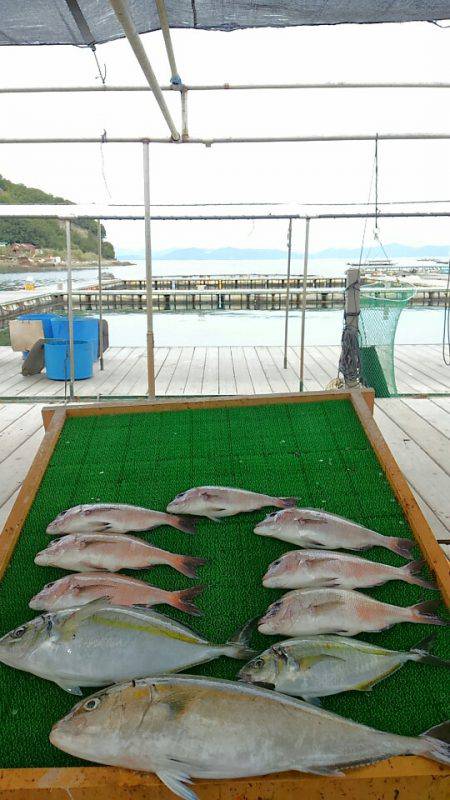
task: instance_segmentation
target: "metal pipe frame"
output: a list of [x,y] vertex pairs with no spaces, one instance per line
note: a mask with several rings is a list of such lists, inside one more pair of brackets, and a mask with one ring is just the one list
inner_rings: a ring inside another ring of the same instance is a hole
[[154,399],[155,393],[154,344],[153,313],[152,259],[151,242],[150,196],[149,144],[149,142],[143,142],[143,168],[144,190],[145,218],[145,254],[146,276],[146,309],[147,331],[146,343],[147,357],[148,397]]
[[127,0],[109,0],[109,1],[140,66],[160,108],[162,113],[171,133],[173,140],[177,141],[180,139],[180,135],[170,113],[169,109],[164,98],[155,74],[146,53],[129,10]]
[[177,68],[171,37],[169,24],[164,0],[155,0],[156,5],[159,17],[167,54],[171,71],[171,85],[179,86],[182,83]]
[[128,144],[148,142],[152,144],[193,144],[204,145],[208,147],[218,144],[253,144],[317,142],[348,142],[355,141],[368,142],[381,141],[450,140],[450,133],[390,133],[368,134],[320,135],[307,135],[264,137],[237,137],[187,138],[183,140],[177,132],[178,139],[173,138],[153,137],[86,137],[68,138],[62,137],[20,138],[0,138],[0,145],[12,144],[16,145],[27,144]]
[[103,307],[102,284],[102,247],[101,224],[101,220],[98,218],[98,296],[99,318],[99,356],[100,370],[104,371],[103,343]]
[[[436,89],[450,89],[450,82],[320,82],[316,83],[310,82],[301,82],[288,84],[190,84],[184,84],[185,91],[251,91],[265,90],[329,90],[392,89],[396,90],[415,89],[425,90]],[[140,85],[112,85],[90,86],[77,85],[79,86],[20,87],[0,87],[0,94],[51,93],[125,92],[144,92],[151,91],[150,86]],[[160,86],[161,92],[168,92],[179,91],[179,86],[174,84]]]
[[[266,221],[297,220],[362,219],[381,218],[422,218],[429,219],[450,217],[450,211],[437,211],[435,212],[379,212],[376,216],[373,212],[312,214],[306,215],[302,214],[258,215],[253,214],[245,215],[201,215],[197,216],[189,215],[152,215],[152,221],[205,221],[262,220]],[[30,206],[36,210],[25,213],[15,214],[10,213],[0,204],[0,218],[39,218],[67,220],[67,206],[62,207],[61,214],[50,212],[46,214],[40,213],[45,206],[39,205]],[[87,214],[84,208],[82,213],[78,213],[74,210],[73,215],[69,218],[73,220],[81,216],[90,219],[97,219],[101,216],[102,221],[115,220],[145,220],[145,213],[116,214],[112,213],[104,213],[103,209],[100,216],[97,210]],[[17,205],[18,210],[23,206]]]
[[70,401],[74,400],[75,365],[74,360],[74,340],[73,317],[72,275],[72,260],[71,237],[71,224],[70,220],[65,220],[66,242],[66,247],[67,285],[68,309],[69,350],[69,397]]
[[303,392],[304,386],[304,359],[305,337],[306,304],[307,294],[307,275],[308,269],[309,247],[310,218],[306,216],[305,223],[305,233],[304,256],[303,276],[302,297],[301,322],[300,353],[299,376],[299,386],[300,392]]
[[288,351],[288,335],[289,315],[290,293],[291,262],[292,248],[292,219],[290,219],[288,224],[287,245],[288,250],[287,255],[287,275],[286,290],[285,303],[286,301],[285,318],[284,343],[284,349],[283,366],[286,370],[288,366],[287,349]]

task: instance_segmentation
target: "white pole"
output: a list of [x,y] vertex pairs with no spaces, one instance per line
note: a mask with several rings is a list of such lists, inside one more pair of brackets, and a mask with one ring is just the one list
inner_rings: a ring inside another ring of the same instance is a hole
[[182,141],[186,141],[189,137],[188,124],[188,91],[185,87],[181,87],[181,104],[182,126]]
[[152,260],[151,243],[150,197],[149,151],[149,143],[144,141],[143,146],[144,197],[145,213],[145,252],[146,274],[146,306],[147,328],[147,356],[148,398],[155,398],[154,348],[153,314]]
[[305,335],[305,324],[306,308],[307,286],[308,259],[309,253],[309,233],[310,219],[306,217],[305,224],[305,234],[304,257],[302,304],[301,319],[301,331],[300,354],[300,392],[302,392],[304,388],[304,357]]
[[71,240],[71,222],[67,219],[65,224],[66,230],[66,255],[67,277],[68,314],[69,344],[69,399],[74,400],[74,384],[75,376],[74,353],[73,313],[72,280],[72,263]]
[[98,223],[98,283],[99,305],[99,353],[100,369],[102,372],[104,368],[103,347],[103,317],[102,294],[102,247],[101,226],[101,222],[99,218]]
[[140,38],[129,10],[127,0],[109,0],[112,7],[130,45],[153,93],[169,128],[173,139],[179,140],[180,136],[171,115],[155,75]]
[[290,294],[291,259],[292,231],[292,219],[290,219],[288,227],[287,244],[288,248],[287,271],[286,294],[285,300],[286,304],[285,315],[284,350],[284,358],[283,363],[284,369],[287,369],[288,363],[287,355],[288,345],[288,330],[289,316]]
[[[178,144],[182,143],[196,145],[201,144],[209,147],[213,145],[242,144],[250,144],[314,142],[321,143],[362,141],[360,142],[389,141],[445,141],[450,139],[450,133],[429,133],[425,132],[403,133],[387,133],[374,134],[305,135],[263,137],[257,136],[217,138],[204,138],[198,137],[181,140],[179,134],[171,138],[157,137],[122,137],[112,136],[107,138],[106,143],[113,144],[126,144],[148,142],[158,144]],[[9,144],[96,144],[105,143],[105,138],[97,137],[48,137],[0,138],[0,144],[4,145]]]
[[[392,89],[396,90],[413,89],[427,90],[432,89],[450,89],[450,82],[342,82],[338,83],[301,83],[279,84],[189,84],[185,87],[192,91],[224,91],[283,90],[327,90]],[[64,93],[117,92],[144,92],[152,90],[148,85],[95,85],[57,86],[0,87],[0,94]],[[168,92],[176,90],[173,84],[160,86],[161,91]]]
[[171,37],[169,24],[164,0],[156,0],[156,5],[159,17],[167,54],[171,70],[171,84],[176,85],[181,85],[181,80],[177,68],[175,58]]

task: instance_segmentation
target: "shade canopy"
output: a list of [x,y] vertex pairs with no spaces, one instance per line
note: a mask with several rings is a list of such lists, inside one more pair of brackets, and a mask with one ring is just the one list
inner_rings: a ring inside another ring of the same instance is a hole
[[[282,27],[306,25],[327,25],[345,23],[372,23],[438,20],[450,18],[450,0],[353,0],[283,0],[269,2],[263,0],[180,0],[166,0],[167,17],[171,28],[191,28],[227,31],[252,27]],[[46,45],[57,44],[90,45],[102,43],[123,37],[123,31],[108,0],[15,0],[0,0],[0,45]],[[138,32],[143,33],[161,29],[155,0],[129,0],[129,8]]]

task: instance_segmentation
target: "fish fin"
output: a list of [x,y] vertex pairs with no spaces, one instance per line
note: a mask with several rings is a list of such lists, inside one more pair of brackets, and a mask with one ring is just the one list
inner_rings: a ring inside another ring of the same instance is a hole
[[314,697],[302,696],[304,701],[307,703],[320,708],[322,707],[322,704],[320,698],[316,697]]
[[320,655],[312,656],[306,656],[300,659],[298,663],[301,671],[305,671],[309,669],[317,663],[324,660],[346,660],[341,657],[325,654]]
[[426,731],[419,737],[429,745],[429,749],[423,754],[441,763],[446,764],[450,764],[450,720],[446,721]]
[[190,578],[197,578],[197,568],[204,565],[208,563],[207,559],[200,558],[189,556],[179,556],[174,562],[175,568],[180,572]]
[[72,685],[70,682],[60,681],[54,681],[60,688],[69,693],[76,696],[82,696],[82,692],[80,687]]
[[[277,686],[273,683],[262,681],[252,681],[252,684],[261,688],[267,689],[270,690],[275,690]],[[243,680],[241,679],[239,678],[239,680]]]
[[186,613],[196,616],[200,616],[204,613],[191,601],[197,596],[202,593],[205,588],[205,585],[198,585],[187,589],[171,592],[171,602],[174,607]]
[[418,656],[418,661],[425,663],[432,664],[436,666],[450,667],[450,660],[443,659],[430,653],[429,651],[430,647],[435,641],[436,637],[436,633],[433,634],[425,638],[418,643],[414,647],[410,649],[410,653]]
[[59,637],[62,639],[69,639],[74,637],[77,629],[81,622],[96,614],[100,610],[104,610],[109,603],[108,597],[101,597],[77,608],[61,623]]
[[301,772],[306,772],[318,775],[327,776],[344,776],[345,773],[340,770],[335,768],[332,766],[327,767],[325,766],[317,766],[315,765],[311,767],[305,765],[305,766],[292,767],[295,770]]
[[437,616],[436,614],[432,613],[436,608],[440,606],[440,600],[432,600],[430,601],[421,602],[410,607],[412,621],[417,622],[421,622],[445,626],[450,626],[450,621],[444,620]]
[[173,515],[171,525],[175,528],[183,532],[192,534],[196,532],[196,521],[182,516]]
[[172,769],[169,771],[164,770],[156,772],[157,777],[176,795],[186,800],[198,800],[197,794],[186,785],[193,783],[188,773]]
[[275,498],[277,502],[273,504],[277,507],[282,508],[290,508],[296,506],[298,501],[297,497],[278,497],[280,498]]
[[255,651],[249,647],[251,636],[256,627],[259,619],[255,617],[246,622],[244,626],[237,630],[228,642],[224,646],[226,649],[226,655],[239,660],[246,660],[251,658],[255,655]]
[[416,545],[414,541],[409,539],[404,538],[385,536],[382,545],[403,557],[411,560],[413,557],[413,550]]
[[414,585],[418,585],[424,588],[433,589],[438,589],[436,582],[432,581],[428,581],[424,579],[418,574],[426,563],[423,559],[419,559],[411,562],[400,568],[399,572],[403,575],[406,581]]

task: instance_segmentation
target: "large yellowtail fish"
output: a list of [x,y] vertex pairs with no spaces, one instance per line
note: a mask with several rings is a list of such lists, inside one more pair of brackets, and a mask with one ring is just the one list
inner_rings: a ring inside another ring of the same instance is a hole
[[296,498],[276,497],[236,488],[213,486],[203,486],[190,489],[177,495],[167,506],[167,512],[204,516],[214,520],[245,512],[251,512],[267,506],[273,506],[284,509],[296,504]]
[[186,669],[222,656],[239,659],[249,659],[254,653],[247,645],[255,623],[249,623],[228,642],[221,644],[211,643],[189,628],[161,614],[145,609],[109,605],[102,599],[76,609],[45,613],[9,632],[0,639],[0,662],[54,682],[67,691],[76,694],[81,694],[80,687],[95,687],[143,677],[149,674],[159,674]]
[[401,607],[384,603],[358,592],[344,589],[319,588],[313,589],[292,590],[271,605],[259,622],[258,629],[261,633],[278,635],[297,636],[334,633],[353,636],[365,631],[380,631],[401,622],[442,625],[450,625],[432,612],[439,605],[439,601],[428,601],[419,603],[410,607]]
[[199,616],[202,612],[192,603],[193,599],[203,591],[204,587],[199,585],[180,590],[167,591],[126,575],[117,574],[109,572],[97,572],[93,571],[68,575],[56,581],[46,584],[41,591],[30,600],[29,607],[35,610],[49,610],[56,611],[83,605],[98,599],[107,597],[108,601],[116,605],[127,606],[140,605],[151,606],[163,604],[167,604],[187,613]]
[[260,535],[280,539],[300,547],[334,549],[362,550],[377,546],[384,547],[410,560],[415,543],[411,540],[392,536],[385,536],[355,523],[342,517],[320,510],[303,508],[288,508],[269,515],[255,527],[254,532]]
[[148,678],[99,691],[78,704],[51,729],[50,740],[53,745],[70,754],[94,762],[156,773],[162,782],[183,800],[196,800],[196,793],[190,786],[192,778],[225,779],[252,777],[290,770],[326,775],[341,775],[344,769],[399,755],[421,755],[444,764],[450,764],[450,747],[446,740],[449,732],[449,723],[432,729],[418,737],[397,735],[370,728],[285,695],[240,683],[202,677],[181,675]]
[[88,532],[99,532],[126,533],[132,531],[146,531],[164,525],[168,525],[184,532],[191,533],[195,532],[194,522],[167,513],[136,506],[124,504],[104,504],[82,504],[63,511],[47,526],[46,533],[54,535],[62,535],[70,533]]
[[274,689],[289,695],[301,697],[310,702],[317,698],[351,690],[366,691],[410,661],[431,664],[438,667],[450,668],[450,662],[432,655],[428,649],[435,635],[420,642],[408,652],[394,651],[355,639],[330,634],[289,639],[275,644],[246,664],[239,672],[239,680]]
[[81,533],[66,535],[50,542],[48,546],[37,554],[34,560],[36,564],[44,566],[55,566],[63,569],[81,572],[87,572],[95,570],[105,570],[114,572],[124,569],[141,569],[163,564],[170,566],[188,577],[197,578],[196,568],[205,564],[205,559],[172,553],[156,547],[140,538],[124,534],[100,533]]
[[284,588],[288,589],[322,587],[359,588],[368,588],[383,584],[392,580],[398,580],[430,589],[437,589],[436,584],[428,581],[418,575],[425,562],[421,560],[411,562],[401,567],[395,567],[375,562],[356,556],[339,552],[319,550],[299,549],[284,554],[270,565],[263,579],[263,585],[268,588]]

